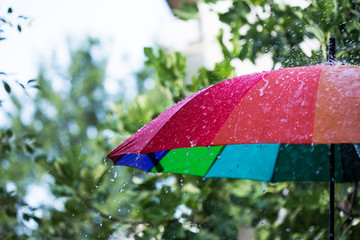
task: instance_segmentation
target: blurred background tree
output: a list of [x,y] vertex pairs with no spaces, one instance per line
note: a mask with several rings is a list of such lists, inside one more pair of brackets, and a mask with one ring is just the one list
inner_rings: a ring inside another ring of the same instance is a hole
[[[133,169],[115,166],[103,157],[121,142],[173,104],[199,89],[235,76],[234,59],[255,61],[264,54],[271,54],[273,66],[293,66],[323,63],[326,59],[326,46],[330,35],[336,36],[338,46],[338,60],[353,64],[359,64],[359,34],[360,18],[359,1],[309,1],[305,7],[292,6],[280,1],[259,0],[255,1],[233,0],[227,11],[218,13],[219,19],[225,25],[218,35],[218,41],[224,57],[211,68],[200,67],[195,75],[186,81],[187,68],[186,59],[181,53],[163,49],[145,48],[144,53],[147,58],[144,68],[137,73],[138,94],[131,102],[122,96],[128,89],[122,89],[115,101],[104,89],[105,80],[106,58],[96,59],[90,54],[102,44],[91,38],[79,48],[70,50],[71,62],[67,68],[40,66],[38,79],[27,81],[28,87],[38,88],[35,95],[19,98],[11,92],[12,86],[8,79],[3,80],[3,88],[17,110],[11,116],[12,128],[0,129],[0,147],[1,153],[0,184],[0,235],[5,239],[127,239],[233,239],[238,239],[244,225],[253,228],[253,239],[326,239],[328,232],[328,200],[327,183],[287,183],[273,184],[241,180],[219,179],[203,179],[198,177],[172,174],[148,174]],[[360,238],[358,184],[337,185],[336,235],[340,239],[356,239]],[[187,4],[174,12],[184,19],[198,16],[198,4],[216,4],[217,0],[206,0],[195,5]],[[29,186],[41,185],[49,191],[47,198],[53,202],[31,205],[29,199],[36,198]],[[317,45],[309,52],[303,49],[302,43],[314,39]],[[23,114],[31,108],[31,114]]]

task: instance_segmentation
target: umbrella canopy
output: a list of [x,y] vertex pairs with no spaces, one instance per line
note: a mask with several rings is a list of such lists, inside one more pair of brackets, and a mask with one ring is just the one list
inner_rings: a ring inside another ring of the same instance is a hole
[[108,156],[115,164],[128,166],[151,172],[168,172],[197,175],[204,177],[221,177],[251,179],[271,182],[288,181],[329,181],[329,144],[335,144],[335,181],[340,182],[360,181],[360,159],[355,145],[349,143],[360,143],[360,67],[347,65],[316,65],[291,68],[286,68],[236,77],[206,88],[184,99],[160,115],[111,152]]

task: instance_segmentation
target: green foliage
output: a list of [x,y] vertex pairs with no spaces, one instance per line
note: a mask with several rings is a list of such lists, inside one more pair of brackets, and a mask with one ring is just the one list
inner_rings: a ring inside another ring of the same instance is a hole
[[215,64],[215,66],[213,70],[209,70],[204,67],[202,67],[198,70],[198,74],[194,75],[192,79],[192,84],[186,86],[189,91],[194,92],[205,87],[215,84],[219,82],[230,78],[235,77],[234,68],[233,68],[228,60],[224,60],[220,62]]
[[183,20],[187,20],[191,19],[198,18],[198,11],[199,11],[196,3],[191,3],[183,2],[180,7],[180,9],[173,9],[173,13],[178,17]]
[[173,98],[174,102],[178,102],[186,96],[184,89],[186,69],[186,61],[185,57],[178,52],[174,52],[166,53],[166,51],[162,49],[158,49],[158,55],[155,54],[152,48],[144,48],[144,55],[148,58],[145,63],[147,66],[155,68],[160,86],[170,90]]
[[[316,1],[311,1],[308,6],[303,9],[299,7],[293,7],[280,2],[269,2],[264,0],[254,1],[245,1],[239,0],[233,1],[233,5],[226,13],[219,13],[219,19],[230,27],[232,36],[230,40],[232,48],[226,47],[223,42],[223,34],[219,33],[219,39],[225,58],[229,59],[240,58],[241,60],[248,59],[254,62],[256,58],[265,53],[271,53],[274,64],[279,63],[284,67],[291,66],[307,65],[311,64],[324,62],[326,59],[326,47],[330,36],[335,36],[338,46],[339,51],[337,56],[340,61],[345,61],[352,64],[359,64],[359,59],[355,56],[359,55],[359,47],[355,39],[359,39],[359,32],[360,12],[358,6],[358,1],[349,0],[345,1],[320,0]],[[317,39],[320,44],[320,49],[313,50],[310,56],[306,55],[300,45],[307,39]]]

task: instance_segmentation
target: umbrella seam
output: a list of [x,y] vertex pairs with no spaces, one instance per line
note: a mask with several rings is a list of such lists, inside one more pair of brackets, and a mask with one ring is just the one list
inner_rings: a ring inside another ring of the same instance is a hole
[[[266,71],[268,72],[263,72],[261,76],[259,76],[259,80],[255,82],[252,86],[248,88],[248,90],[244,93],[243,94],[239,101],[235,106],[228,116],[224,121],[223,123],[225,123],[229,118],[236,108],[236,107],[238,104],[242,99],[256,84],[263,78],[272,72],[273,71]],[[210,143],[209,144],[213,146],[212,144],[215,138],[219,132],[222,128],[223,125],[221,125],[219,129],[216,131],[211,139]]]
[[318,81],[316,87],[315,95],[315,99],[314,104],[315,102],[314,110],[314,114],[311,116],[312,118],[311,135],[312,133],[311,137],[311,141],[313,144],[314,136],[314,125],[315,121],[316,109],[318,97],[318,92],[320,80],[321,76],[322,77],[324,69],[325,69],[326,65],[319,65],[322,66],[321,70],[319,74]]
[[217,163],[218,158],[221,154],[225,148],[226,146],[227,145],[223,145],[222,149],[220,151],[217,155],[217,156],[210,166],[209,167],[204,175],[205,178],[208,178],[206,177],[208,173],[215,163],[216,161]]
[[270,182],[274,182],[274,179],[276,167],[280,158],[280,153],[281,153],[280,149],[283,144],[279,144],[278,152],[277,155],[275,163],[273,169],[272,175],[270,179]]

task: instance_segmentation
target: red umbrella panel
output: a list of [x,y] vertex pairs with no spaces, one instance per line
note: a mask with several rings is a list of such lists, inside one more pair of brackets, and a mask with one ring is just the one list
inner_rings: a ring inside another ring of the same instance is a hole
[[236,77],[206,88],[184,99],[157,117],[124,142],[108,155],[117,165],[123,165],[154,172],[170,172],[190,174],[206,177],[224,177],[252,179],[272,182],[293,180],[328,181],[328,144],[338,144],[336,150],[336,181],[343,182],[360,180],[360,160],[353,146],[339,144],[360,143],[360,67],[345,65],[316,65],[291,68],[286,68]]

